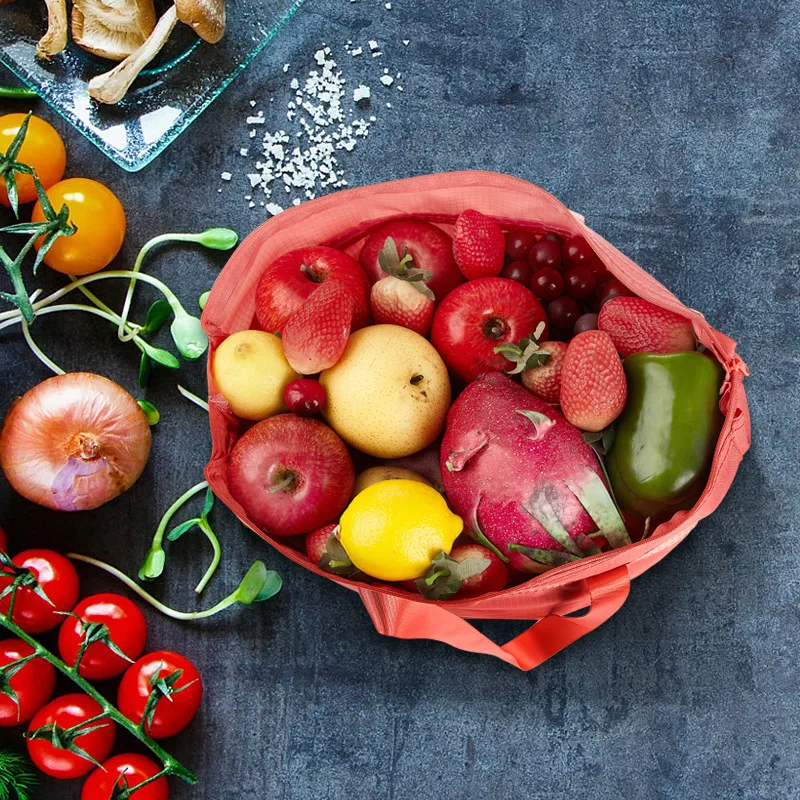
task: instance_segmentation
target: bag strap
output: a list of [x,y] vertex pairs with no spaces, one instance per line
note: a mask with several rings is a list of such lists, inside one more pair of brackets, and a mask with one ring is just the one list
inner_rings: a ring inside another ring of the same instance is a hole
[[469,652],[495,656],[524,671],[531,670],[583,636],[598,627],[620,609],[629,594],[630,580],[627,566],[623,565],[615,569],[586,579],[588,611],[580,617],[569,617],[552,614],[538,621],[527,630],[501,647],[481,633],[467,620],[460,617],[447,608],[445,603],[434,603],[374,592],[369,587],[359,588],[358,592],[379,633],[403,639],[427,639],[439,641]]

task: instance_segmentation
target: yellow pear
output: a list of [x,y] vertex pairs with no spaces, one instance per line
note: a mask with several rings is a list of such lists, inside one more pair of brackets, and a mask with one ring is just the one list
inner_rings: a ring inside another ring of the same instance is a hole
[[447,369],[437,351],[426,339],[415,332],[401,326],[383,324],[365,327],[352,334],[342,357],[336,365],[321,374],[320,381],[328,393],[324,414],[329,424],[348,444],[361,451],[380,458],[398,458],[410,455],[430,445],[441,433],[450,404],[451,392]]

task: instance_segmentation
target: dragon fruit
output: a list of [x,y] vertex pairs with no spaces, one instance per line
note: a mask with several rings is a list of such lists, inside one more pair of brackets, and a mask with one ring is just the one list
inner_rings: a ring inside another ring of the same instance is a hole
[[501,373],[488,373],[467,386],[450,409],[440,455],[443,487],[450,504],[477,540],[493,549],[516,570],[536,573],[601,552],[600,546],[620,547],[631,543],[623,521],[603,479],[601,466],[593,449],[585,442],[582,432],[566,420],[562,413]]

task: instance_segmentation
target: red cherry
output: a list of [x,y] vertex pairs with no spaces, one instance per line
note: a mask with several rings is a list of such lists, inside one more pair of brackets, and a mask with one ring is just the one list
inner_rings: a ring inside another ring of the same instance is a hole
[[564,244],[563,251],[563,261],[565,266],[569,267],[581,265],[588,266],[589,263],[596,258],[595,253],[588,244],[582,237],[573,237]]
[[548,239],[542,239],[531,248],[529,255],[529,262],[534,272],[546,267],[560,270],[562,262],[561,247],[558,243]]
[[563,278],[567,294],[576,299],[582,299],[589,296],[595,290],[596,280],[595,275],[589,267],[584,265],[572,266],[564,272]]
[[575,322],[573,330],[573,336],[586,331],[597,329],[598,314],[592,313],[584,313]]
[[536,241],[536,237],[534,233],[523,229],[510,231],[505,235],[506,249],[506,253],[512,261],[519,261],[527,259],[529,251]]
[[561,295],[564,289],[564,280],[561,275],[556,269],[549,267],[545,267],[540,269],[534,274],[530,285],[533,292],[542,300],[548,301],[553,300]]
[[284,394],[285,403],[291,412],[298,416],[308,417],[318,413],[324,408],[326,401],[326,390],[317,380],[305,378],[292,381],[285,387]]
[[526,260],[516,260],[505,266],[500,276],[506,278],[519,282],[527,287],[530,283],[533,273],[531,268]]
[[600,259],[595,256],[588,264],[589,267],[593,272],[598,283],[607,275],[607,269],[604,263]]
[[552,327],[561,331],[571,331],[580,314],[580,309],[577,302],[572,298],[568,296],[560,296],[548,303],[546,311],[549,320]]
[[599,308],[606,302],[613,297],[622,296],[632,296],[632,292],[627,289],[619,280],[612,276],[608,278],[599,285],[596,290],[596,296]]
[[561,247],[563,243],[563,237],[558,234],[554,232],[549,232],[542,236],[542,240],[546,240],[555,242]]

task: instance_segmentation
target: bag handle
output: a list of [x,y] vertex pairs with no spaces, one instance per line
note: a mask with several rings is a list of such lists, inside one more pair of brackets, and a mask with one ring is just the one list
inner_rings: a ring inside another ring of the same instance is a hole
[[599,626],[620,609],[629,594],[630,580],[627,566],[623,565],[615,569],[586,579],[590,604],[588,612],[580,617],[569,617],[552,614],[538,621],[527,630],[501,647],[481,633],[467,620],[447,609],[445,604],[421,602],[417,600],[371,591],[369,587],[359,588],[358,592],[379,633],[401,639],[429,639],[439,641],[465,651],[495,656],[524,671],[531,670]]

